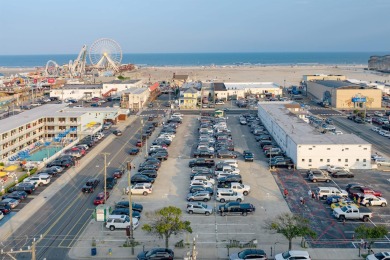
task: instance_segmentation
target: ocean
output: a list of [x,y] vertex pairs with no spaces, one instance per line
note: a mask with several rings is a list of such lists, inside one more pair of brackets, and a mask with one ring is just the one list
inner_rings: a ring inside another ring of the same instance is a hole
[[[370,56],[375,55],[385,55],[390,53],[380,52],[269,52],[265,53],[173,53],[139,54],[123,54],[122,64],[132,63],[141,66],[209,66],[213,65],[218,66],[241,65],[253,66],[272,65],[318,65],[322,64],[327,65],[367,65]],[[51,60],[55,61],[58,65],[68,64],[69,60],[73,60],[77,58],[77,54],[55,54],[51,55],[0,55],[0,67],[42,67],[46,65],[47,61]],[[89,64],[89,58],[87,60]]]

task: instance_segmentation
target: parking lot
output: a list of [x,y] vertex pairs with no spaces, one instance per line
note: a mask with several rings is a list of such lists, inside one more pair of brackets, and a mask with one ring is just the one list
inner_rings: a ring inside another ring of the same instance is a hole
[[[282,236],[269,233],[263,229],[264,221],[289,210],[283,198],[280,191],[268,169],[266,164],[257,154],[254,162],[244,162],[242,156],[239,156],[239,168],[243,177],[243,184],[248,184],[252,187],[250,194],[246,196],[244,202],[252,203],[256,208],[256,212],[247,216],[221,216],[213,214],[209,216],[195,214],[191,215],[185,212],[187,203],[186,198],[189,191],[190,175],[191,170],[188,166],[193,150],[193,145],[197,139],[198,116],[185,116],[169,149],[169,159],[163,163],[159,171],[159,175],[153,187],[153,193],[147,196],[133,196],[134,201],[144,206],[144,212],[150,212],[165,206],[172,205],[183,209],[184,219],[190,220],[194,233],[190,235],[178,236],[171,239],[172,244],[183,239],[185,243],[190,243],[193,236],[197,236],[197,248],[203,248],[213,249],[217,257],[225,257],[228,252],[226,247],[232,239],[244,244],[257,239],[258,248],[264,249],[270,254],[270,247],[279,241],[286,242]],[[240,154],[245,150],[255,150],[256,146],[246,126],[240,126],[236,116],[230,116],[228,122],[228,127],[231,129],[236,151]],[[135,239],[146,245],[163,246],[164,241],[145,234],[139,227],[134,234]],[[113,236],[124,231],[105,231],[106,235]],[[214,207],[220,204],[213,199],[206,203]],[[148,221],[147,216],[142,212],[141,225]],[[118,187],[126,187],[126,181],[122,180]],[[238,251],[238,247],[229,251],[231,252]],[[122,195],[121,199],[126,200],[126,196]],[[140,158],[136,158],[136,164]]]

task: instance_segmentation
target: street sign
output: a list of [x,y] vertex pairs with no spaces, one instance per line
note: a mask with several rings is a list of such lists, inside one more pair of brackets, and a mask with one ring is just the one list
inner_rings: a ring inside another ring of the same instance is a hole
[[362,102],[360,103],[365,102],[366,102],[366,97],[353,97],[352,100],[352,102]]

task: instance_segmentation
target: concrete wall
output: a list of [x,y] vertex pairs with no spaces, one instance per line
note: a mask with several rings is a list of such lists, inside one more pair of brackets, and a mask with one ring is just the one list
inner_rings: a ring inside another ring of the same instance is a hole
[[332,88],[329,88],[315,82],[307,82],[307,92],[309,93],[317,99],[322,101],[323,100],[323,96],[325,91],[328,91],[332,93]]
[[358,94],[360,93],[362,97],[366,97],[367,102],[366,103],[367,108],[372,109],[376,109],[381,108],[382,100],[382,91],[379,89],[337,89],[336,91],[336,95],[332,95],[332,104],[336,104],[335,107],[339,109],[354,109],[356,104],[352,102],[352,98]]
[[311,145],[307,144],[298,144],[297,151],[297,168],[302,168],[306,169],[311,168],[324,168],[328,165],[334,165],[341,166],[353,169],[371,169],[371,144],[362,145],[354,144],[345,144],[347,145],[335,144],[321,145],[315,144]]

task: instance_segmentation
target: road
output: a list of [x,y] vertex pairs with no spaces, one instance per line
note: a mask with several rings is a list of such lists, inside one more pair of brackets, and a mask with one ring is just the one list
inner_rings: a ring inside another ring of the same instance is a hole
[[[104,184],[104,161],[102,156],[96,154],[94,158],[64,187],[60,190],[29,220],[11,236],[8,240],[3,243],[5,249],[19,249],[31,244],[33,238],[43,234],[43,238],[37,246],[37,259],[64,259],[70,248],[84,229],[94,210],[93,201],[99,191],[103,191],[103,185],[92,194],[85,194],[81,193],[81,188],[86,181],[92,177],[98,177]],[[130,158],[127,152],[130,148],[134,146],[137,134],[141,127],[140,119],[136,119],[132,125],[127,127],[122,136],[115,138],[102,152],[112,153],[106,158],[109,165],[106,172],[109,174],[129,160]],[[18,259],[31,259],[31,254],[24,253],[16,255]],[[81,159],[81,168],[83,163]],[[69,172],[76,169],[70,169]],[[93,149],[90,153],[94,153]]]
[[382,136],[370,130],[373,125],[369,124],[368,125],[355,123],[355,122],[344,117],[332,117],[334,124],[347,133],[352,133],[360,137],[373,145],[376,150],[390,157],[390,139]]

